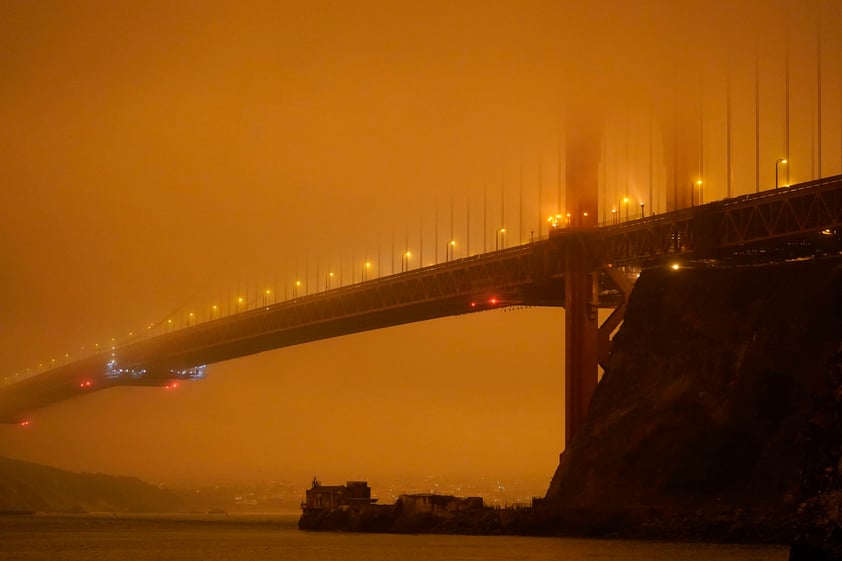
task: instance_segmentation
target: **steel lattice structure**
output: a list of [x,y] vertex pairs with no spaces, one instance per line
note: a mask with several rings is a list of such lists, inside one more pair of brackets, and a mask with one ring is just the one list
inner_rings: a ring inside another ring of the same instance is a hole
[[604,228],[591,243],[591,248],[602,262],[616,264],[641,264],[680,254],[695,258],[719,257],[745,248],[777,245],[782,242],[808,241],[822,235],[822,231],[833,231],[842,227],[842,176],[836,176],[788,188],[769,191],[738,197],[631,222],[627,224]]

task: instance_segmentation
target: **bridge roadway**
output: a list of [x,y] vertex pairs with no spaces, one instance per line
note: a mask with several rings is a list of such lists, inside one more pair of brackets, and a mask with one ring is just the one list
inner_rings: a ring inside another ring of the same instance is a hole
[[[596,360],[603,364],[610,348],[609,335],[620,322],[631,285],[619,271],[624,267],[653,266],[672,259],[770,260],[839,250],[842,224],[842,175],[781,189],[767,191],[598,228],[565,228],[552,231],[548,238],[523,245],[404,272],[282,302],[192,326],[163,335],[129,342],[103,353],[75,361],[0,388],[0,423],[26,423],[31,412],[56,402],[117,385],[167,385],[176,380],[202,378],[206,365],[273,349],[395,325],[516,305],[567,307],[567,316],[581,316],[584,322],[595,322],[597,307],[616,308],[600,330]],[[587,353],[566,363],[569,380],[583,368],[588,381],[576,406],[571,407],[569,384],[567,407],[575,419],[582,419],[595,383],[596,362]],[[576,326],[567,319],[568,349],[582,347]]]

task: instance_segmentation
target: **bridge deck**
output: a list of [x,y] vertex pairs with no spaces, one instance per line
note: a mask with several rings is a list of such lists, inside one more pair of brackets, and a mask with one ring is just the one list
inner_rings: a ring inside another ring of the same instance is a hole
[[564,278],[570,244],[587,250],[594,269],[609,265],[644,266],[680,256],[686,258],[718,258],[737,255],[768,259],[773,250],[784,247],[804,253],[839,250],[839,230],[842,225],[842,175],[800,185],[735,198],[601,228],[555,230],[549,238],[520,246],[401,273],[252,310],[192,326],[163,335],[121,345],[109,353],[93,356],[0,388],[0,422],[20,422],[29,411],[87,392],[119,385],[163,385],[174,379],[201,377],[204,365],[291,345],[407,323],[513,305],[564,305]]

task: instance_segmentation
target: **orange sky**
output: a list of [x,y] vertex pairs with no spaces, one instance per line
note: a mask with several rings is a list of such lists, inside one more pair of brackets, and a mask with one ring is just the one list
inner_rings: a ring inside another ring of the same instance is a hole
[[[754,191],[754,59],[759,52],[761,84],[761,184],[772,187],[775,159],[784,155],[784,57],[787,32],[790,38],[792,180],[815,177],[821,153],[823,176],[842,172],[841,4],[832,0],[528,2],[91,2],[6,0],[0,3],[0,301],[0,376],[6,376],[163,320],[206,313],[210,305],[265,286],[281,297],[307,270],[309,291],[341,265],[345,282],[369,258],[386,275],[407,240],[419,258],[422,222],[424,264],[443,259],[445,241],[454,237],[463,256],[470,230],[470,253],[493,247],[496,227],[508,226],[508,245],[542,232],[538,217],[564,210],[557,197],[564,114],[583,110],[605,122],[600,219],[620,194],[631,194],[662,212],[668,186],[692,182],[688,169],[679,179],[665,170],[663,138],[672,138],[672,122],[692,123],[684,148],[695,155],[700,101],[705,116],[702,164],[709,199],[726,196],[724,154],[726,75],[732,77],[733,193]],[[533,309],[451,318],[285,349],[209,368],[209,379],[169,393],[152,389],[110,390],[44,410],[27,430],[0,426],[0,454],[76,469],[134,474],[153,479],[267,477],[376,478],[379,474],[494,473],[548,480],[563,444],[562,311]],[[822,34],[822,151],[818,151],[815,48],[818,28]],[[483,191],[487,192],[487,216],[483,232]],[[523,180],[523,223],[519,205]]]

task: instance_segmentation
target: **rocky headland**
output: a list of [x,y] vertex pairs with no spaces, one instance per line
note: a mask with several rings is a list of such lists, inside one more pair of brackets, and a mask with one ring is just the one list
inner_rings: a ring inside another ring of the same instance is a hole
[[592,536],[792,544],[792,561],[842,559],[842,265],[840,259],[830,258],[765,265],[712,267],[705,265],[648,269],[641,274],[631,296],[623,324],[615,337],[608,367],[594,395],[582,430],[563,453],[546,495],[531,508],[511,511],[485,508],[462,512],[427,512],[424,517],[408,516],[400,507],[378,512],[377,519],[365,520],[347,509],[336,520],[325,518],[322,530],[360,520],[354,529],[384,531],[440,531]]
[[[763,266],[658,268],[643,272],[633,291],[622,327],[616,335],[608,367],[590,405],[585,426],[562,455],[544,501],[536,508],[533,528],[537,532],[781,543],[795,542],[793,559],[820,559],[818,551],[840,537],[839,492],[842,431],[842,271],[839,259],[821,259]],[[812,552],[807,556],[796,556],[802,550]]]

